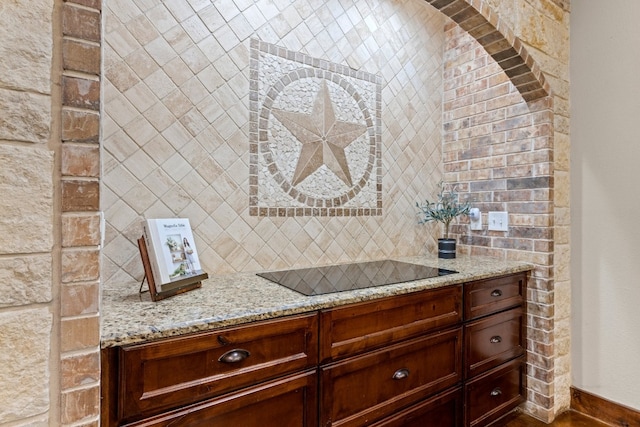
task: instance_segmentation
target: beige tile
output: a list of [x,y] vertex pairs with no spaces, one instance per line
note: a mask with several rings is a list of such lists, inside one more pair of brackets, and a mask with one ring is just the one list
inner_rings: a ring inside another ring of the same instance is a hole
[[235,35],[240,42],[242,42],[246,40],[253,34],[254,30],[252,24],[244,14],[238,14],[228,24],[231,30]]
[[184,114],[192,107],[192,103],[187,96],[183,94],[181,90],[175,89],[165,97],[161,100],[170,112],[171,111],[177,119]]
[[174,51],[164,38],[159,37],[144,46],[145,49],[149,54],[156,62],[161,67],[176,57],[176,53]]
[[216,8],[225,21],[228,22],[240,14],[240,10],[236,4],[236,2],[222,2],[224,3],[219,3],[215,5]]
[[178,23],[169,11],[164,4],[158,4],[146,12],[147,16],[161,34],[163,34],[169,30],[173,27]]
[[[157,30],[147,17],[143,15],[138,15],[129,21],[125,21],[127,28],[133,37],[143,46],[152,41],[160,35]],[[131,4],[131,1],[126,3]]]
[[233,32],[230,27],[224,26],[214,31],[213,35],[223,48],[225,51],[229,51],[240,42],[237,36]]
[[186,0],[176,0],[169,3],[166,3],[165,6],[175,18],[177,21],[182,23],[194,14],[194,12]]
[[197,44],[198,43],[210,34],[209,30],[204,24],[199,16],[197,14],[190,17],[183,22],[182,26],[193,42]]
[[140,43],[135,39],[124,25],[121,25],[111,32],[106,39],[109,46],[113,49],[115,53],[121,57],[126,57],[141,47]]

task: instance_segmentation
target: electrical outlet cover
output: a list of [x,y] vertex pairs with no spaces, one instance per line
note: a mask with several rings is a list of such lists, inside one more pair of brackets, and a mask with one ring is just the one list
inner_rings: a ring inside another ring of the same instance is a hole
[[473,230],[477,231],[478,230],[482,230],[482,214],[479,210],[477,213],[477,217],[475,220],[474,218],[470,216],[470,229]]

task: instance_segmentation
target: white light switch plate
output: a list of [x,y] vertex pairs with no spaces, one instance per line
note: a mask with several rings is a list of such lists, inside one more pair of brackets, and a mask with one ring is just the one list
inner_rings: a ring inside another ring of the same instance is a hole
[[488,212],[488,230],[499,231],[508,231],[508,212],[504,211],[494,211],[492,212]]

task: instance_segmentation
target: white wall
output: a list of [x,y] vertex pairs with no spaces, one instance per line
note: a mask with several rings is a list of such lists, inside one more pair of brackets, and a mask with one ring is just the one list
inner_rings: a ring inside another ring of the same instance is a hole
[[640,44],[640,3],[636,0],[613,0],[609,1],[576,1],[571,4],[571,39],[572,243],[573,322],[572,335],[572,371],[574,387],[634,408],[640,408],[640,226],[640,138],[638,128],[640,121],[640,56],[637,49]]

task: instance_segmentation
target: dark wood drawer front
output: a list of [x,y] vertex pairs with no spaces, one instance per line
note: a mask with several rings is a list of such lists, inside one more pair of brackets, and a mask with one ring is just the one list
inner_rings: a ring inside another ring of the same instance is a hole
[[128,425],[132,427],[167,427],[171,426],[190,427],[216,426],[243,427],[317,427],[317,375],[315,371],[305,373],[273,381],[235,393],[227,395],[199,404],[190,406],[149,419]]
[[478,427],[487,425],[524,401],[524,369],[525,365],[523,356],[486,373],[468,383],[465,390],[465,412],[466,420],[465,425],[472,427]]
[[499,278],[473,282],[465,284],[465,319],[472,319],[513,307],[520,306],[523,302],[523,293],[525,289],[526,275],[523,273]]
[[462,424],[462,412],[463,404],[461,388],[457,388],[440,395],[438,395],[407,409],[380,422],[374,424],[370,427],[460,427]]
[[321,369],[321,426],[362,426],[383,418],[423,399],[458,383],[462,378],[461,344],[463,331],[459,328],[399,344],[358,357],[339,362]]
[[317,316],[313,314],[279,319],[205,333],[123,348],[120,357],[121,389],[119,406],[122,410],[119,417],[127,419],[146,417],[177,406],[196,402],[283,375],[313,367],[317,364],[318,352]]
[[524,354],[524,323],[524,316],[522,308],[517,308],[474,321],[465,326],[465,354],[466,378],[470,378],[497,366],[504,362]]
[[462,320],[462,286],[449,286],[447,287],[351,305],[347,307],[332,309],[321,312],[320,329],[320,361],[336,360],[394,343],[400,340],[422,335],[429,331],[456,325]]

